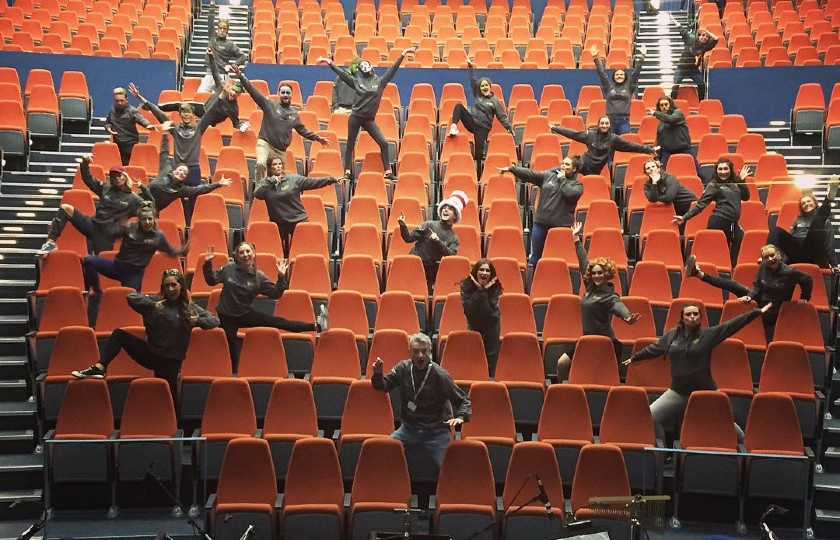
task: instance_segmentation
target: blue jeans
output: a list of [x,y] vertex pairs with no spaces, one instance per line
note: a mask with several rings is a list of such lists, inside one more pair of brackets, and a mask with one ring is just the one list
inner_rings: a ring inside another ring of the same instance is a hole
[[544,225],[534,223],[531,232],[531,251],[528,260],[528,264],[535,267],[537,263],[542,256],[547,235],[550,228]]
[[139,292],[141,287],[144,274],[146,268],[118,262],[119,261],[98,256],[86,256],[83,260],[83,264],[85,283],[86,287],[93,289],[96,294],[101,294],[101,290],[99,278],[99,273],[111,279],[119,280],[121,285],[132,288]]
[[611,125],[611,132],[620,135],[631,132],[631,126],[629,121],[629,117],[625,116],[617,116],[613,117],[610,117]]
[[417,449],[421,449],[430,453],[439,468],[442,464],[446,448],[451,441],[451,437],[449,428],[445,426],[433,428],[422,428],[409,424],[403,423],[398,429],[391,434],[391,438],[398,440],[403,444],[406,454]]

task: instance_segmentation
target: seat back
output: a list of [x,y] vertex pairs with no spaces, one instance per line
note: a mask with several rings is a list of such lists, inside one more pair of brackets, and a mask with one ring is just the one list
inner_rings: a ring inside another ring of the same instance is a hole
[[212,434],[224,435],[236,434],[243,437],[253,437],[256,431],[256,416],[250,388],[247,382],[241,379],[229,378],[219,378],[212,382],[208,393],[201,424],[201,431],[203,436],[214,435]]
[[177,430],[177,422],[172,395],[168,384],[165,380],[157,378],[139,378],[131,381],[123,410],[120,427],[120,438],[139,438],[170,437],[174,436]]
[[609,444],[588,444],[581,449],[572,486],[571,501],[572,511],[575,512],[589,505],[590,498],[608,496],[630,496],[631,492],[626,467],[621,450],[616,446]]
[[680,437],[682,447],[686,449],[733,451],[737,451],[737,437],[733,427],[734,422],[728,397],[721,391],[696,391],[691,394],[685,412]]
[[73,380],[69,381],[62,401],[55,430],[55,437],[59,439],[74,439],[78,438],[91,439],[107,439],[114,430],[114,422],[107,382],[103,380]]

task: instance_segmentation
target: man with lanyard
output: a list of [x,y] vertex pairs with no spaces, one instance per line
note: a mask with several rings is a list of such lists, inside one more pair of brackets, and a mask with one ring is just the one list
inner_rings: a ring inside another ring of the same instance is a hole
[[[383,375],[383,361],[378,357],[373,365],[372,387],[385,393],[397,387],[400,393],[402,425],[390,436],[402,442],[407,454],[414,449],[423,449],[431,454],[439,468],[442,464],[445,451],[451,439],[450,428],[460,425],[469,420],[471,413],[471,402],[466,393],[457,386],[446,371],[431,361],[431,341],[425,334],[419,333],[411,336],[409,343],[410,358],[397,363],[387,375]],[[456,408],[453,416],[452,407]]]

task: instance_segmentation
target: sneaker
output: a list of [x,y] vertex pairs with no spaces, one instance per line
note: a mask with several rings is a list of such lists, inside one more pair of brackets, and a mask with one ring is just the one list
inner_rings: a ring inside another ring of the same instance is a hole
[[49,240],[44,243],[40,249],[36,252],[36,256],[43,256],[49,253],[58,249],[57,245],[53,240]]
[[694,277],[698,275],[698,268],[696,262],[696,255],[690,255],[686,262],[685,269],[685,277]]
[[316,322],[319,327],[321,332],[326,332],[329,328],[329,316],[325,305],[320,306],[320,311],[316,319]]
[[384,174],[384,178],[391,181],[397,181],[397,177],[393,172],[389,171],[385,173]]
[[830,179],[827,197],[830,201],[834,201],[840,188],[840,177],[835,176]]
[[83,370],[77,371],[72,371],[71,375],[77,378],[84,379],[88,378],[95,379],[104,379],[106,375],[106,369],[100,368],[95,364]]
[[452,124],[449,131],[448,136],[453,137],[459,135],[459,130],[457,126],[457,124]]

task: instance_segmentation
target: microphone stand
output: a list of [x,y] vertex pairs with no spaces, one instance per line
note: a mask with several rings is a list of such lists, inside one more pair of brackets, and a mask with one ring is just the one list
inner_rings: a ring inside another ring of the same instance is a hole
[[531,479],[531,475],[528,475],[511,500],[511,501],[503,511],[502,515],[494,520],[489,524],[467,537],[466,540],[472,540],[482,534],[492,529],[496,526],[502,523],[510,516],[514,515],[525,507],[535,502],[539,501],[541,497],[540,493],[511,511],[510,510],[512,503],[522,491],[527,484]]
[[[29,526],[21,535],[17,537],[17,540],[28,540],[45,527],[49,514],[43,504],[38,501],[36,502],[41,506],[42,510],[41,519],[37,522]],[[10,509],[24,502],[20,500],[17,500],[10,505]]]
[[153,479],[160,488],[186,519],[193,529],[193,537],[202,537],[206,540],[213,540],[211,536],[206,532],[184,508],[177,496],[171,492],[167,486],[160,479],[155,473],[150,470],[147,472],[147,476]]

